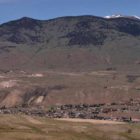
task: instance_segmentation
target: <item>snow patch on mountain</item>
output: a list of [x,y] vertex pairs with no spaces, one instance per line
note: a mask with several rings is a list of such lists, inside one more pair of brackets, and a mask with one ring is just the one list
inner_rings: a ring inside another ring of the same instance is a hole
[[112,18],[116,18],[125,17],[121,15],[112,15],[110,16],[106,16],[104,17],[109,19]]
[[127,16],[118,14],[118,15],[105,16],[104,18],[108,19],[117,18],[122,18],[120,17],[128,18],[139,19],[140,21],[140,17],[135,15],[133,16]]
[[140,19],[140,16],[134,16],[135,18]]

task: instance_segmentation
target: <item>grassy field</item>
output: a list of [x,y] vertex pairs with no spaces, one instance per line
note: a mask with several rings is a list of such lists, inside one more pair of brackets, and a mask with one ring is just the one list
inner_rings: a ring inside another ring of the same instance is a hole
[[42,118],[25,116],[17,115],[19,116],[9,115],[1,115],[0,118],[0,140],[139,140],[140,136],[140,125],[138,124],[106,124],[96,123],[74,122],[61,121],[57,120]]

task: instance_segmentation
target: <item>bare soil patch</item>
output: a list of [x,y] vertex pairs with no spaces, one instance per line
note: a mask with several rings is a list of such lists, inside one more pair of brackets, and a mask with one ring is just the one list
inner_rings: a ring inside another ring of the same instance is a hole
[[61,118],[63,119],[58,119],[56,120],[62,121],[75,122],[87,123],[98,124],[116,124],[114,125],[119,124],[126,124],[123,122],[114,121],[104,120],[99,120],[85,119],[73,119],[65,118]]

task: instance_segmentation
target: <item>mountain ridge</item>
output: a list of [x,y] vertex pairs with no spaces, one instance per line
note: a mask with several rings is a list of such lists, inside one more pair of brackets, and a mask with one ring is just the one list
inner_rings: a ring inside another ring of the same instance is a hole
[[94,17],[99,18],[106,19],[110,17],[111,18],[112,17],[116,18],[114,17],[118,18],[116,17],[121,18],[122,17],[123,18],[127,18],[131,17],[140,18],[140,16],[136,15],[129,15],[115,14],[107,16],[100,16],[92,15],[88,15],[84,14],[86,15],[79,15],[67,16],[63,16],[47,19],[39,19],[31,17],[25,16],[15,19],[10,20],[6,22],[1,23],[0,26],[4,24],[8,24],[7,23],[21,20],[29,20],[44,21],[50,21],[60,19],[66,18],[70,18],[85,17]]
[[[86,70],[91,69],[102,66],[108,67],[108,65],[135,65],[135,63],[140,61],[139,53],[140,49],[140,21],[135,19],[122,17],[118,18],[108,19],[101,17],[87,15],[85,16],[71,16],[63,17],[47,20],[38,20],[26,17],[6,23],[0,25],[0,59],[1,57],[0,66],[3,68],[13,69],[22,68],[26,69],[30,68],[39,69],[37,68],[46,69],[59,69],[63,70],[65,69],[69,70],[70,69],[79,70],[81,69]],[[5,64],[2,62],[5,61]]]

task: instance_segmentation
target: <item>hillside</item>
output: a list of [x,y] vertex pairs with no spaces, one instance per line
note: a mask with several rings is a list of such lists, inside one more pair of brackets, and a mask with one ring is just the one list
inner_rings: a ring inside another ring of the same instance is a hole
[[[119,110],[120,104],[130,104],[132,109],[128,108],[127,114],[124,110],[124,116],[129,116],[129,112],[134,118],[138,118],[139,109],[135,108],[135,104],[131,104],[132,100],[138,104],[140,101],[140,53],[140,19],[130,17],[104,18],[92,16],[79,16],[77,17],[64,17],[43,21],[33,19],[25,17],[21,19],[13,21],[0,25],[0,102],[0,107],[6,107],[29,106],[33,107],[37,106],[46,107],[55,105],[76,104],[100,104],[105,103],[106,105],[114,103],[119,104],[116,109]],[[134,107],[135,111],[131,112]]]
[[42,20],[37,20],[26,17],[0,25],[0,66],[2,70],[42,70],[50,70],[73,71],[86,71],[100,69],[104,69],[112,67],[116,69],[120,69],[135,66],[139,68],[140,58],[140,20],[134,18],[124,17],[116,18],[112,18],[108,19],[99,17],[91,16],[79,16],[75,17],[64,17],[48,20],[40,21]]

